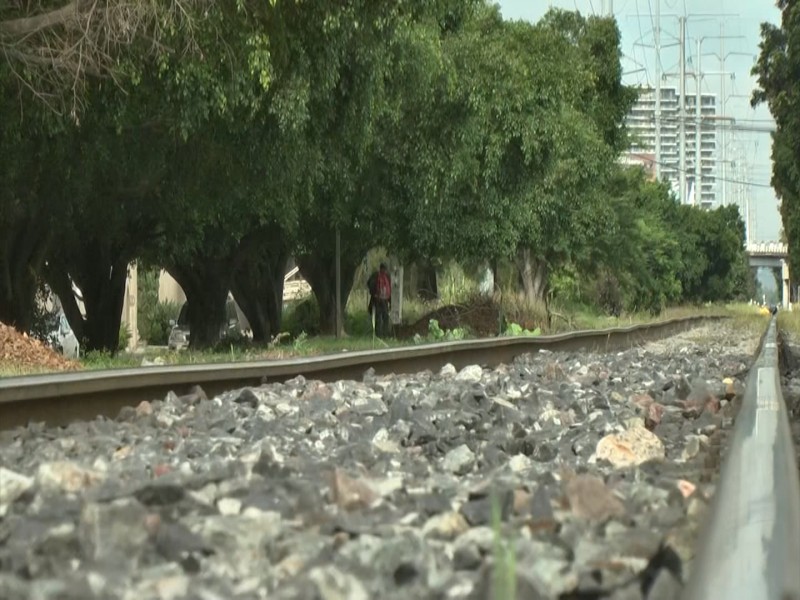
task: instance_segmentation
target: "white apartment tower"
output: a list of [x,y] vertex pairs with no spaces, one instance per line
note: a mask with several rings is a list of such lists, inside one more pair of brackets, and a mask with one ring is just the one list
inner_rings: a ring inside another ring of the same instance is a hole
[[[696,147],[698,137],[696,123],[696,94],[687,94],[684,107],[686,184],[687,188],[683,196],[686,202],[694,203],[706,208],[713,208],[717,205],[716,176],[717,150],[716,95],[700,93],[701,124],[699,130],[701,176],[700,195],[695,199]],[[675,87],[661,87],[660,165],[662,179],[668,181],[677,195],[680,186],[679,126],[680,120],[680,97]],[[656,103],[655,90],[651,88],[642,88],[638,99],[626,119],[631,139],[631,147],[625,162],[640,162],[641,157],[648,156],[655,161],[656,127]]]

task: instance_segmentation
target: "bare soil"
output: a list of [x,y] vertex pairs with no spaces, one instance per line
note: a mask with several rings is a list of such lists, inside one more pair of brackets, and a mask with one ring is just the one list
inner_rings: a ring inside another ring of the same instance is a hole
[[459,328],[468,329],[470,333],[482,337],[493,336],[499,334],[500,324],[500,307],[490,300],[475,300],[465,305],[445,305],[428,313],[414,323],[397,327],[396,336],[401,339],[410,338],[417,334],[424,337],[429,333],[429,321],[436,318],[442,330],[451,330]]

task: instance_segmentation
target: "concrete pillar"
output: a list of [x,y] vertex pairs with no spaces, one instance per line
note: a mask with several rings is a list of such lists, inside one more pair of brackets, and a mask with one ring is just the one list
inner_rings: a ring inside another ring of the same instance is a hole
[[390,319],[393,325],[400,325],[402,321],[403,291],[404,266],[395,264],[391,268],[391,279],[392,291],[391,302]]
[[789,267],[787,261],[781,258],[782,292],[782,305],[784,309],[789,307],[790,299],[790,286]]
[[488,263],[481,269],[479,284],[478,283],[479,292],[482,296],[491,297],[494,291],[495,284],[494,279],[494,275],[492,270]]
[[138,325],[138,270],[137,263],[134,262],[129,266],[126,281],[126,286],[124,298],[122,317],[122,324],[127,326],[130,336],[127,349],[132,350],[136,348],[139,342]]

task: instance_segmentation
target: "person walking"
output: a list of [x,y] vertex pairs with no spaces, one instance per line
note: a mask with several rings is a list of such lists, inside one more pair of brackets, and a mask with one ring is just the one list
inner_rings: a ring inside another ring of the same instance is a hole
[[380,337],[384,337],[388,335],[390,330],[389,319],[389,311],[391,304],[391,279],[387,267],[385,263],[381,263],[378,271],[373,273],[369,278],[367,284],[370,296],[370,300],[368,306],[368,311],[373,321],[377,335]]

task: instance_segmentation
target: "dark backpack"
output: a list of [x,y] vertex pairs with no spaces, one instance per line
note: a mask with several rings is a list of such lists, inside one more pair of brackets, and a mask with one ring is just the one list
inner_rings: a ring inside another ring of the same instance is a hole
[[379,300],[389,300],[391,297],[391,283],[387,272],[379,272],[377,277],[376,288],[376,295]]

